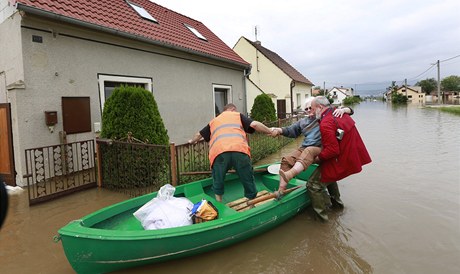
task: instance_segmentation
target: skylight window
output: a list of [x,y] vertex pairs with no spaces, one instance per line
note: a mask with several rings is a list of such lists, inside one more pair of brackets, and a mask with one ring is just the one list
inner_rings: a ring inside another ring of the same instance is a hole
[[152,16],[142,7],[128,1],[125,1],[143,18],[152,21],[156,23],[158,23],[158,21]]
[[197,30],[193,27],[189,25],[185,24],[184,24],[194,35],[203,40],[207,41],[207,39]]

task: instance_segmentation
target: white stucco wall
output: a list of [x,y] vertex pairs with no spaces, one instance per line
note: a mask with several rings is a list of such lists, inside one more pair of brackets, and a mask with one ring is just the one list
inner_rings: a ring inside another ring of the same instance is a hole
[[6,86],[16,83],[24,79],[22,52],[21,38],[20,31],[21,15],[19,13],[15,13],[15,14],[7,18],[2,22],[0,24],[0,72],[3,72]]
[[[277,99],[285,99],[287,104],[286,107],[286,111],[290,114],[290,88],[291,78],[288,76],[261,53],[256,50],[246,39],[240,38],[234,47],[234,51],[238,53],[243,59],[252,65],[252,69],[249,78],[266,93],[272,93],[277,96]],[[248,110],[252,109],[253,101],[248,100]],[[248,97],[256,97],[252,95]]]
[[[202,57],[193,57],[189,54],[179,52],[95,32],[64,24],[52,24],[43,20],[30,16],[25,18],[21,29],[25,89],[12,91],[18,119],[16,136],[19,144],[15,152],[16,168],[20,179],[25,171],[23,155],[26,148],[54,145],[59,143],[59,132],[63,131],[61,97],[89,96],[91,108],[91,123],[101,122],[101,118],[98,79],[98,74],[153,78],[153,93],[169,135],[170,141],[179,144],[185,143],[194,133],[202,128],[214,117],[213,84],[230,86],[232,90],[232,100],[239,109],[244,109],[244,95],[243,68],[233,67],[227,64],[209,60]],[[44,111],[57,111],[58,123],[51,134],[45,123]],[[67,135],[67,141],[72,142],[94,138],[94,132],[74,134]],[[32,35],[42,36],[43,43],[32,42]]]
[[[333,105],[341,105],[343,101],[347,96],[345,93],[340,90],[336,88],[334,88],[329,91],[329,95],[334,99]],[[335,93],[337,95],[334,95],[334,91]]]
[[14,5],[11,5],[11,1],[7,0],[0,0],[0,24],[13,14],[16,10]]
[[[235,45],[234,50],[244,59],[252,65],[252,69],[249,78],[266,93],[271,93],[275,95],[274,103],[276,107],[276,100],[282,99],[286,100],[286,112],[291,114],[291,83],[292,79],[283,71],[279,68],[263,54],[257,51],[255,47],[245,39],[242,36]],[[296,82],[292,90],[292,95],[293,109],[295,110],[299,104],[301,106],[307,97],[311,96],[311,92],[312,86],[304,83]],[[254,101],[252,100],[259,94],[257,89],[254,95],[253,91],[248,89],[248,109],[251,109]],[[297,102],[297,94],[300,94],[300,102]]]
[[[296,84],[293,89],[293,107],[294,111],[298,108],[296,107],[300,105],[300,110],[303,110],[304,103],[306,99],[307,98],[312,96],[311,93],[312,86],[304,83],[296,82]],[[297,100],[297,94],[300,94],[300,100],[298,103]]]

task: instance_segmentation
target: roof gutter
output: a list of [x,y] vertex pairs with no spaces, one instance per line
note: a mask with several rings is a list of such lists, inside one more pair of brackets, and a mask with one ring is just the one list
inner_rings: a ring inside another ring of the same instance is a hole
[[247,103],[248,99],[247,98],[248,93],[247,91],[246,78],[248,78],[251,73],[252,67],[252,65],[251,65],[244,71],[242,79],[243,83],[243,93],[244,91],[243,98],[243,113],[248,114]]
[[291,113],[292,117],[294,115],[293,102],[293,90],[296,85],[296,84],[295,80],[291,80],[290,87],[290,97]]
[[57,14],[51,12],[21,4],[22,3],[16,3],[16,8],[27,13],[67,23],[91,29],[108,33],[126,38],[135,40],[154,45],[189,53],[199,56],[204,57],[218,61],[224,62],[238,66],[246,69],[251,65],[246,65],[242,63],[223,58],[218,57],[182,47],[172,45],[167,43],[146,38],[142,36],[137,35],[98,25],[86,22],[69,17]]

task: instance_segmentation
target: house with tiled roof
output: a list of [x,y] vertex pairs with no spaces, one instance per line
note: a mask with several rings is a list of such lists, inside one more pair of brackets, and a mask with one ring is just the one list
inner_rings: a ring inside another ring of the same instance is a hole
[[241,37],[232,49],[253,66],[247,78],[247,109],[251,110],[255,97],[263,93],[268,94],[273,100],[279,119],[293,114],[302,109],[302,104],[306,98],[312,96],[312,91],[313,83],[304,76],[278,54],[264,47],[260,41],[251,41],[245,37]]
[[328,90],[328,95],[334,100],[332,104],[337,105],[341,105],[344,99],[348,97],[352,97],[353,95],[353,88],[335,87],[331,88],[333,89]]
[[184,143],[220,111],[226,103],[234,103],[242,112],[246,112],[245,77],[251,66],[219,38],[204,23],[147,0],[0,0],[0,105],[11,115],[3,120],[9,121],[7,137],[11,137],[6,146],[13,152],[8,153],[9,169],[14,171],[17,184],[21,185],[25,167],[24,151],[29,148],[50,146],[64,142],[78,142],[82,140],[94,139],[101,126],[101,115],[104,103],[111,94],[114,88],[122,84],[139,85],[152,92],[169,135],[170,141],[179,144]]
[[[422,90],[421,86],[408,86],[404,85],[402,86],[397,88],[395,92],[398,94],[405,96],[408,98],[407,103],[415,105],[424,105],[426,102],[425,93],[422,92]],[[384,95],[384,99],[385,97],[390,103],[392,98],[392,90],[388,90]]]

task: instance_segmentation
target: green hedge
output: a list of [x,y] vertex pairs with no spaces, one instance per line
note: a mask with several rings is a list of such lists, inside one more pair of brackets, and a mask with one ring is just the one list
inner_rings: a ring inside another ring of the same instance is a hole
[[127,137],[128,132],[131,132],[133,137],[147,143],[152,144],[169,145],[169,138],[158,109],[158,107],[152,93],[140,87],[126,86],[120,86],[114,90],[113,94],[105,101],[102,119],[102,126],[101,137],[117,140],[122,139]]
[[265,94],[260,94],[255,98],[253,106],[250,113],[250,117],[254,120],[262,122],[268,122],[277,120],[275,107],[274,104],[269,96]]

